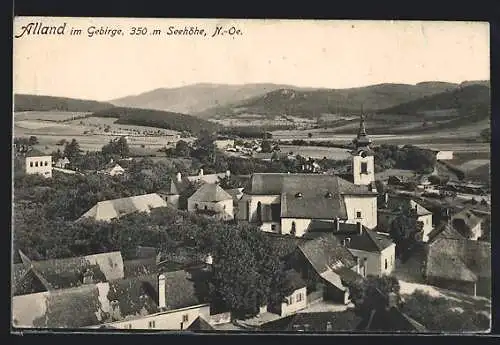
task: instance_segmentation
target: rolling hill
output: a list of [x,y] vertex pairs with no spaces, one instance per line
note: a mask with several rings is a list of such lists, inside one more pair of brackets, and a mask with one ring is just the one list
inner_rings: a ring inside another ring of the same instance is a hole
[[182,132],[185,131],[189,132],[195,135],[199,133],[203,130],[213,131],[217,131],[218,125],[212,122],[189,115],[178,113],[147,109],[119,107],[115,107],[110,109],[94,112],[91,116],[100,117],[106,117],[119,118],[116,122],[118,124],[122,124],[146,126],[168,129]]
[[285,85],[262,84],[228,85],[220,84],[201,83],[177,88],[163,88],[154,90],[137,95],[125,97],[109,101],[116,106],[151,109],[193,114],[202,112],[208,109],[233,102],[242,101],[254,97],[262,95],[268,92],[282,88],[293,87]]
[[105,102],[101,102],[90,100],[86,100],[62,97],[46,96],[23,94],[16,94],[14,97],[14,112],[33,111],[59,111],[82,112],[92,112],[110,108],[112,108],[113,104]]
[[438,82],[427,82],[414,85],[404,84],[381,84],[349,89],[307,89],[283,88],[271,91],[263,95],[257,96],[250,99],[216,107],[197,114],[199,116],[214,117],[233,116],[241,114],[258,114],[268,117],[272,117],[283,114],[307,118],[316,118],[324,114],[351,112],[358,113],[363,109],[370,111],[382,109],[430,95],[456,88],[457,84]]

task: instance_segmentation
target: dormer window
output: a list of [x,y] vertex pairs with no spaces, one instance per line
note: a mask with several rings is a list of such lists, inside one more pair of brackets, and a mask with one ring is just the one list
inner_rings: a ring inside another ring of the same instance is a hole
[[298,198],[302,198],[303,196],[304,195],[300,192],[299,192],[295,194],[295,197]]

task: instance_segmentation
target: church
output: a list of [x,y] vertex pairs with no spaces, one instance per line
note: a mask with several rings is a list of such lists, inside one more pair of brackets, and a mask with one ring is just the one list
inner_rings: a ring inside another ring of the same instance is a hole
[[348,224],[354,224],[359,223],[368,229],[375,229],[377,225],[377,190],[375,186],[374,157],[371,147],[372,142],[366,132],[363,115],[361,117],[359,131],[353,142],[355,147],[352,153],[352,176],[345,178],[334,175],[312,174],[270,173],[256,173],[252,175],[248,186],[244,190],[244,195],[239,201],[237,219],[245,220],[258,225],[263,231],[281,234],[289,234],[300,237],[310,230],[325,223]]

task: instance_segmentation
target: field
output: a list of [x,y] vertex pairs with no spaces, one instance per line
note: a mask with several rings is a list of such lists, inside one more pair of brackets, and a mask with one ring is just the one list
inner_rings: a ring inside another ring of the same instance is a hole
[[[23,112],[14,114],[14,136],[36,136],[39,142],[37,149],[48,153],[63,147],[56,144],[63,139],[67,140],[76,139],[84,151],[90,151],[99,150],[112,139],[121,135],[126,135],[131,148],[141,149],[149,152],[144,154],[150,154],[165,146],[170,146],[180,139],[179,133],[171,130],[142,126],[115,124],[116,118],[83,117],[89,113],[53,112]],[[194,138],[186,138],[187,142]]]
[[300,155],[304,157],[310,157],[316,159],[321,159],[325,157],[329,159],[340,160],[349,159],[351,156],[348,150],[343,149],[339,148],[327,147],[303,146],[285,145],[281,145],[280,148],[281,152],[290,153],[288,152],[293,152],[293,155]]

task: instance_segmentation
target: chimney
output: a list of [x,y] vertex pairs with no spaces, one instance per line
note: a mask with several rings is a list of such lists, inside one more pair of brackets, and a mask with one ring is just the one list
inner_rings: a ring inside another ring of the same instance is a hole
[[205,260],[205,263],[208,265],[212,265],[213,263],[213,258],[211,254],[208,254]]
[[387,206],[389,200],[389,196],[387,192],[385,192],[384,197],[384,202]]
[[158,294],[159,292],[158,307],[161,309],[166,308],[166,300],[165,302],[166,294],[166,278],[164,274],[160,274],[158,278]]
[[335,228],[336,232],[339,232],[340,228],[340,221],[338,217],[336,217],[335,220]]
[[357,226],[358,234],[361,235],[363,234],[363,226],[361,222],[357,222]]
[[327,332],[332,331],[333,327],[332,328],[332,323],[329,321],[327,321],[326,326],[326,330]]
[[179,171],[176,176],[177,182],[181,182],[182,180],[182,175]]
[[351,240],[351,239],[352,238],[348,237],[344,240],[346,241],[346,245],[349,245]]
[[203,168],[200,168],[199,172],[199,176],[203,176],[204,174]]
[[230,170],[227,170],[226,172],[226,176],[228,179],[231,175],[231,174]]

